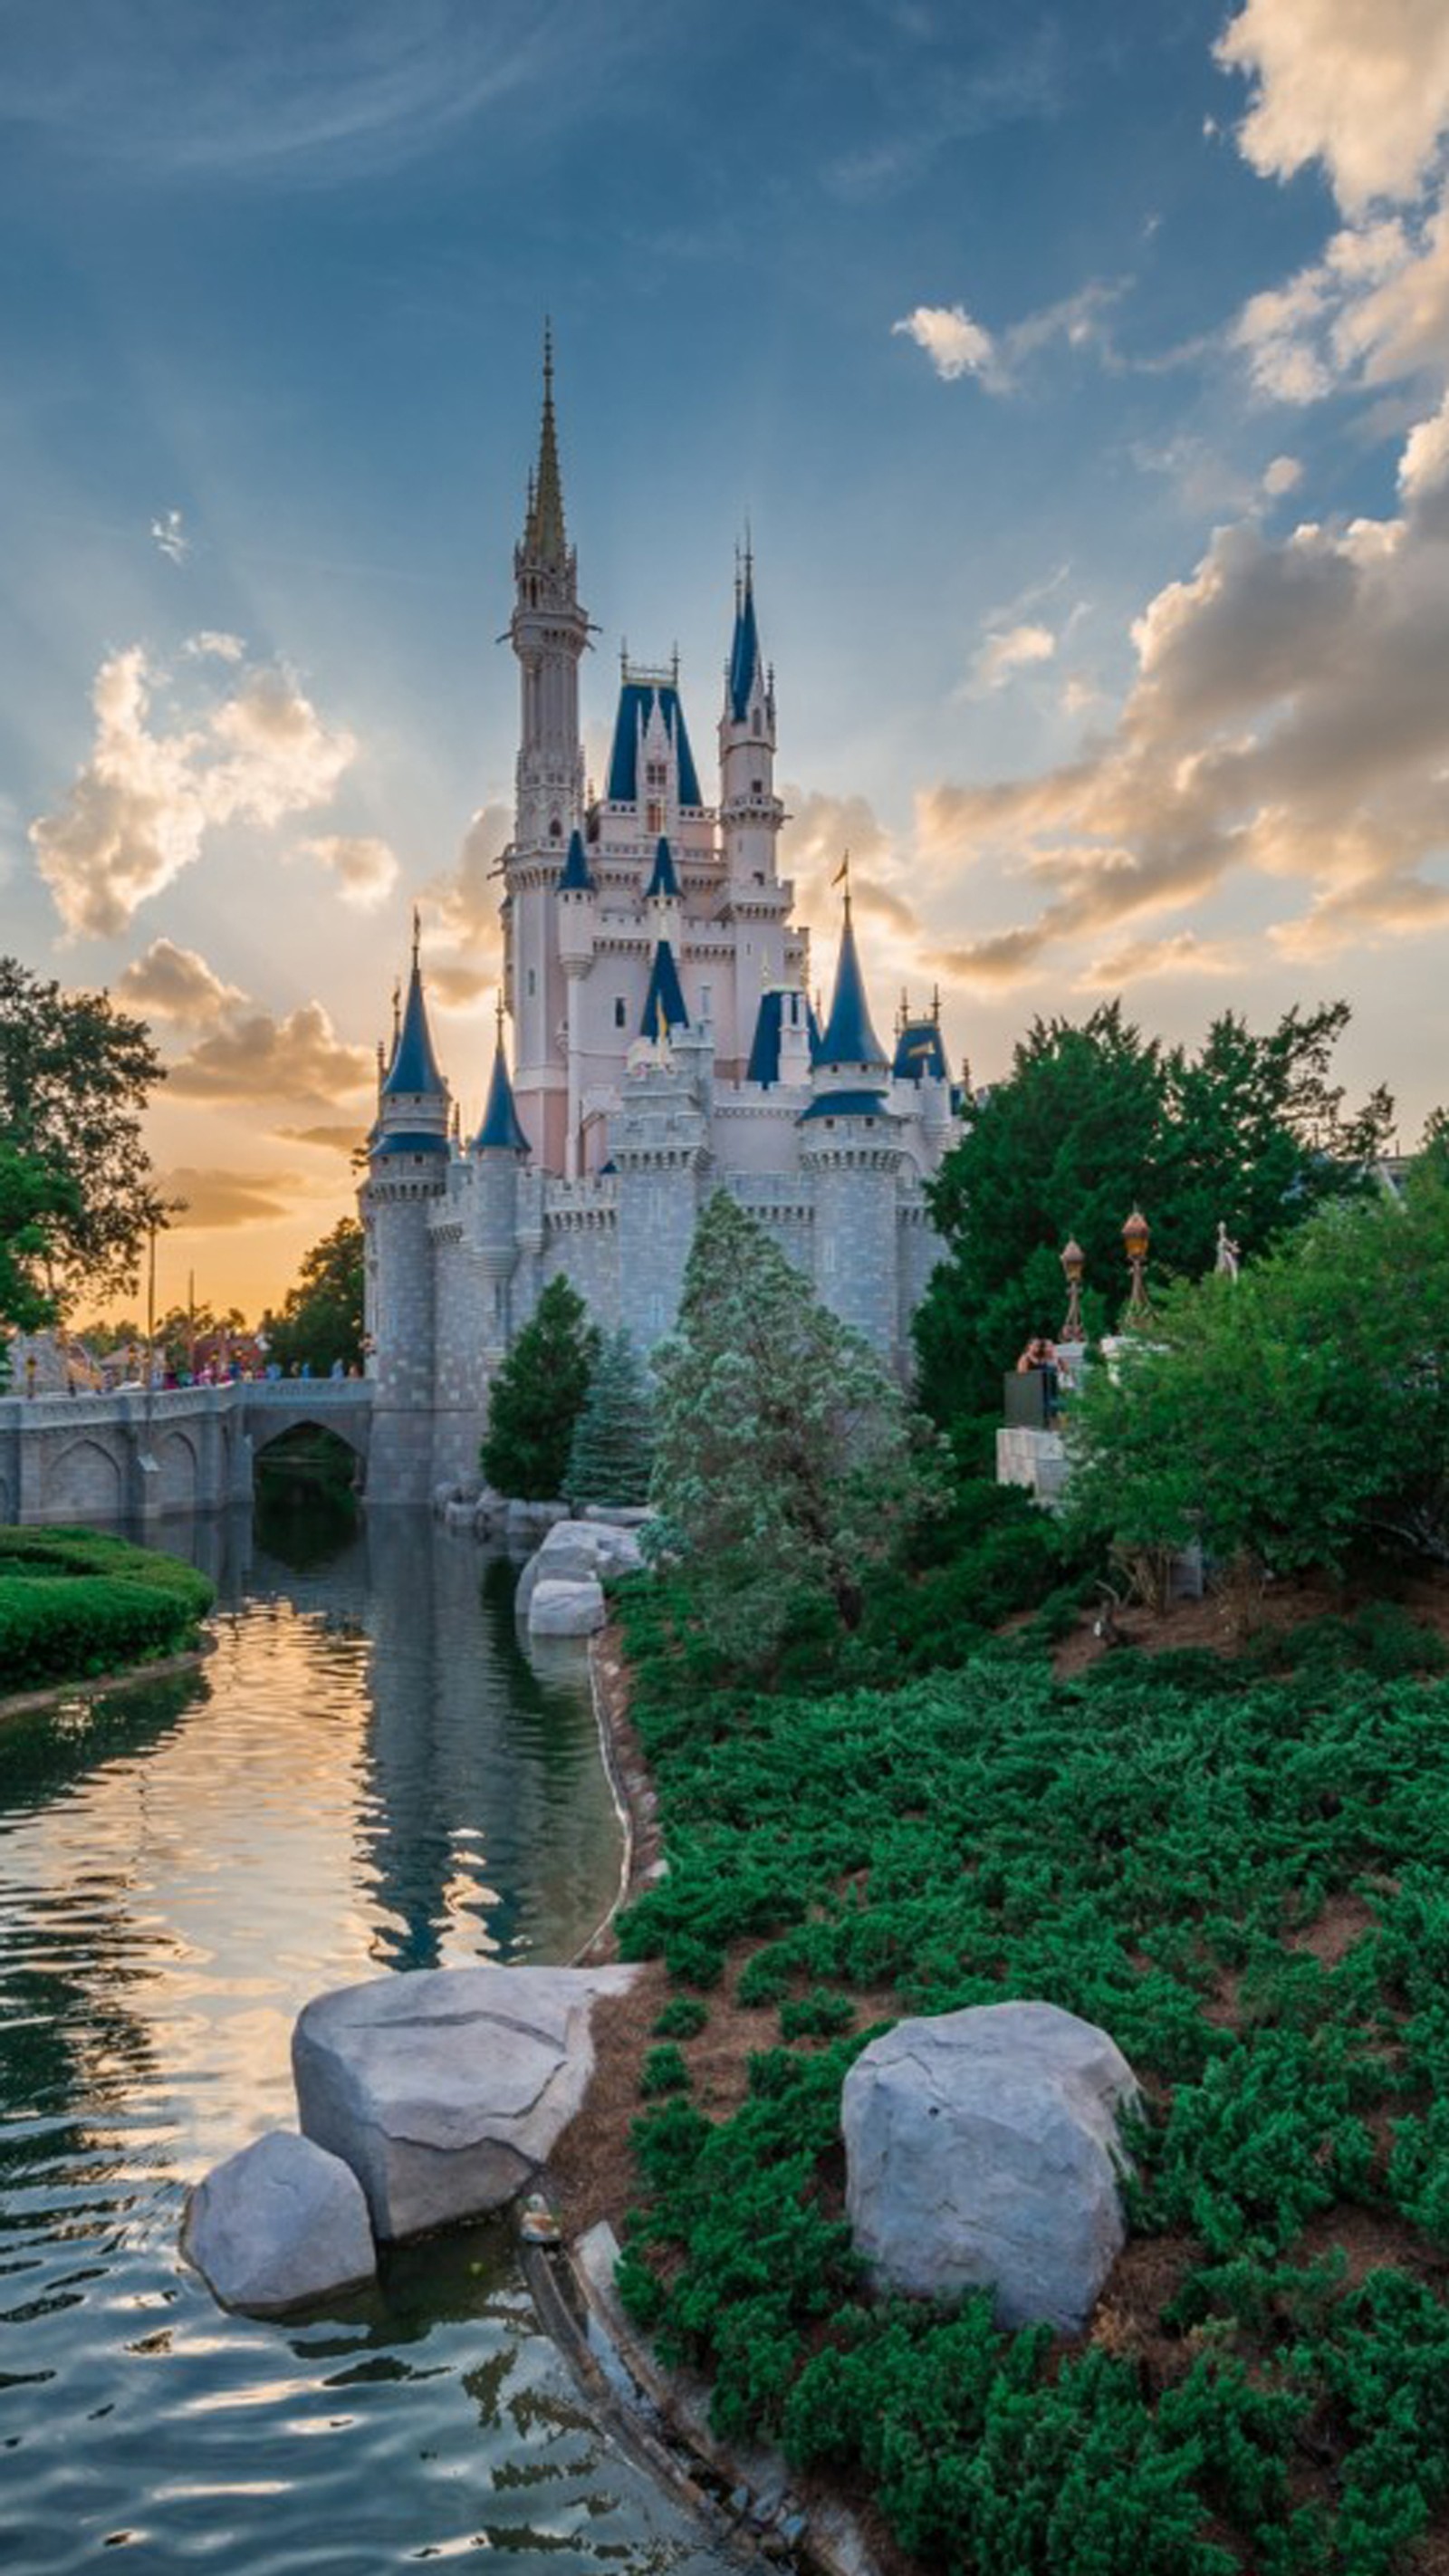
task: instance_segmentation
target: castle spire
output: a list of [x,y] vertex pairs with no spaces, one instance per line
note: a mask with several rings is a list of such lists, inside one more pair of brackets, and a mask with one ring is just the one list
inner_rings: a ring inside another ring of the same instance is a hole
[[535,474],[530,478],[529,503],[524,546],[528,558],[541,565],[562,570],[568,557],[553,392],[554,367],[551,321],[545,321],[543,368],[543,401],[538,462]]
[[873,1030],[854,934],[848,877],[844,897],[841,942],[832,1005],[815,1061],[822,1067],[883,1067],[888,1061]]
[[446,1087],[434,1053],[426,1010],[418,951],[419,926],[415,912],[413,954],[407,996],[389,1070],[383,1086],[383,1097],[390,1098],[401,1094],[446,1096]]
[[760,668],[759,641],[753,590],[753,546],[747,537],[742,572],[737,559],[735,619],[727,677],[728,718],[738,724],[749,718],[752,699],[758,688]]
[[482,1122],[474,1142],[474,1152],[497,1150],[519,1155],[527,1155],[532,1150],[519,1120],[504,1047],[503,1000],[500,991],[494,1063]]

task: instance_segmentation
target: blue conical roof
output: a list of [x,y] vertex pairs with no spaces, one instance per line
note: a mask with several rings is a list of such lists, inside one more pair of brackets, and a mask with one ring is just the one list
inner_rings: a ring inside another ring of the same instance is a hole
[[589,871],[584,843],[580,830],[576,825],[570,835],[564,869],[559,879],[557,891],[589,893],[594,892],[594,882]]
[[728,692],[731,717],[736,722],[744,721],[749,713],[751,695],[757,684],[759,665],[759,645],[753,594],[751,567],[747,563],[743,588],[738,596],[728,675]]
[[895,1078],[919,1080],[927,1075],[939,1079],[948,1079],[949,1070],[940,1028],[933,1019],[918,1019],[905,1022],[898,1040],[892,1069]]
[[420,969],[415,953],[401,1027],[391,1064],[381,1090],[384,1098],[428,1094],[443,1096],[446,1087],[433,1050],[424,1001]]
[[668,837],[661,835],[657,842],[653,872],[646,890],[646,899],[658,897],[678,899],[681,891]]
[[476,1152],[498,1149],[520,1154],[530,1153],[531,1149],[518,1117],[514,1095],[500,1030],[483,1119],[473,1146]]
[[856,949],[849,896],[847,892],[839,958],[831,1008],[816,1059],[818,1065],[827,1068],[862,1065],[887,1065],[887,1058],[876,1037],[870,1021],[868,1002]]
[[657,1040],[661,1033],[690,1024],[670,943],[661,939],[656,946],[640,1027],[640,1035]]

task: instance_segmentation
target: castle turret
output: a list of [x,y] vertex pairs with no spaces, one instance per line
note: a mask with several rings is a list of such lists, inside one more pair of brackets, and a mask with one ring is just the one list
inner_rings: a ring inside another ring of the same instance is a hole
[[790,982],[787,929],[791,895],[779,882],[777,842],[785,811],[774,789],[776,722],[773,676],[762,660],[753,585],[753,558],[748,549],[736,578],[734,622],[719,730],[721,842],[730,910],[742,933],[742,973],[738,1008],[739,1048],[742,1056],[749,1036],[755,994],[761,987]]
[[597,893],[580,829],[575,825],[570,836],[565,863],[556,891],[556,934],[559,960],[565,987],[565,1037],[567,1097],[564,1167],[567,1178],[577,1178],[579,1168],[583,1033],[581,1026],[580,985],[594,966],[597,932]]
[[557,1171],[564,1161],[567,1073],[556,1036],[566,1008],[554,896],[569,835],[583,808],[584,776],[578,717],[578,666],[588,641],[588,616],[578,598],[576,555],[567,540],[554,404],[552,341],[545,335],[543,403],[537,466],[529,482],[524,532],[514,555],[515,603],[508,634],[520,669],[521,702],[514,838],[505,859],[506,978],[515,1026],[518,1094],[544,1163]]
[[513,1336],[509,1293],[518,1261],[518,1207],[520,1167],[531,1151],[519,1118],[504,1047],[503,1008],[500,995],[495,1055],[483,1118],[472,1148],[479,1179],[478,1240],[490,1311],[484,1319],[484,1336],[491,1360],[503,1354]]
[[812,1074],[813,1099],[798,1124],[800,1163],[814,1183],[816,1284],[823,1301],[888,1360],[898,1360],[897,1218],[898,1180],[905,1157],[899,1122],[885,1097],[890,1065],[873,1028],[855,941],[848,884],[834,994]]
[[409,984],[369,1143],[369,1170],[361,1201],[367,1238],[366,1299],[371,1371],[376,1383],[369,1495],[374,1502],[422,1502],[430,1492],[435,1345],[434,1267],[428,1225],[448,1189],[450,1100],[430,1037],[418,951],[418,925],[415,917]]
[[666,943],[675,954],[681,954],[682,892],[669,840],[663,834],[657,840],[652,873],[645,889],[645,911],[655,943]]

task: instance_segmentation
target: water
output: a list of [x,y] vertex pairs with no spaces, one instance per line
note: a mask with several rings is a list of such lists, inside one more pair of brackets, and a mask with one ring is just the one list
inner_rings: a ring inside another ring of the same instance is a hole
[[391,2257],[379,2288],[296,2325],[227,2317],[177,2258],[185,2186],[263,2129],[294,2122],[287,2049],[294,2015],[314,1992],[388,1970],[571,1955],[608,1907],[620,1844],[578,1661],[540,1681],[514,1638],[510,1569],[409,1515],[390,1515],[374,1533],[318,1523],[315,1511],[272,1526],[270,1553],[233,1522],[204,1532],[223,1586],[218,1649],[201,1672],[7,1724],[0,1734],[0,2564],[13,2576],[132,2565],[139,2576],[205,2568],[220,2576],[369,2576],[418,2562],[482,2558],[517,2569],[709,2570],[697,2533],[595,2429],[531,2312],[506,2229],[479,2227]]

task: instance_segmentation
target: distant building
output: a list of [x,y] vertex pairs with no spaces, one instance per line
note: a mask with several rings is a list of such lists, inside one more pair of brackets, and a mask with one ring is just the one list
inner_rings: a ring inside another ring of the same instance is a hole
[[[550,1277],[567,1274],[605,1328],[625,1325],[646,1352],[673,1324],[698,1208],[722,1185],[761,1221],[829,1305],[900,1372],[908,1365],[910,1319],[938,1253],[922,1189],[960,1128],[937,1015],[902,1016],[889,1054],[873,1028],[846,888],[833,998],[823,1029],[810,1008],[808,932],[793,921],[793,887],[779,877],[775,677],[762,655],[750,557],[739,568],[719,730],[719,802],[706,804],[674,663],[658,670],[624,660],[604,793],[585,793],[577,677],[590,628],[566,531],[549,354],[546,350],[540,446],[518,547],[510,634],[522,684],[514,834],[501,864],[504,991],[487,1105],[476,1137],[461,1139],[429,1029],[417,944],[389,1055],[379,1054],[379,1095],[360,1205],[367,1236],[367,1330],[376,1390],[369,1490],[375,1500],[414,1500],[475,1469],[490,1377]],[[513,1024],[513,1072],[504,1045],[504,1011]]]

